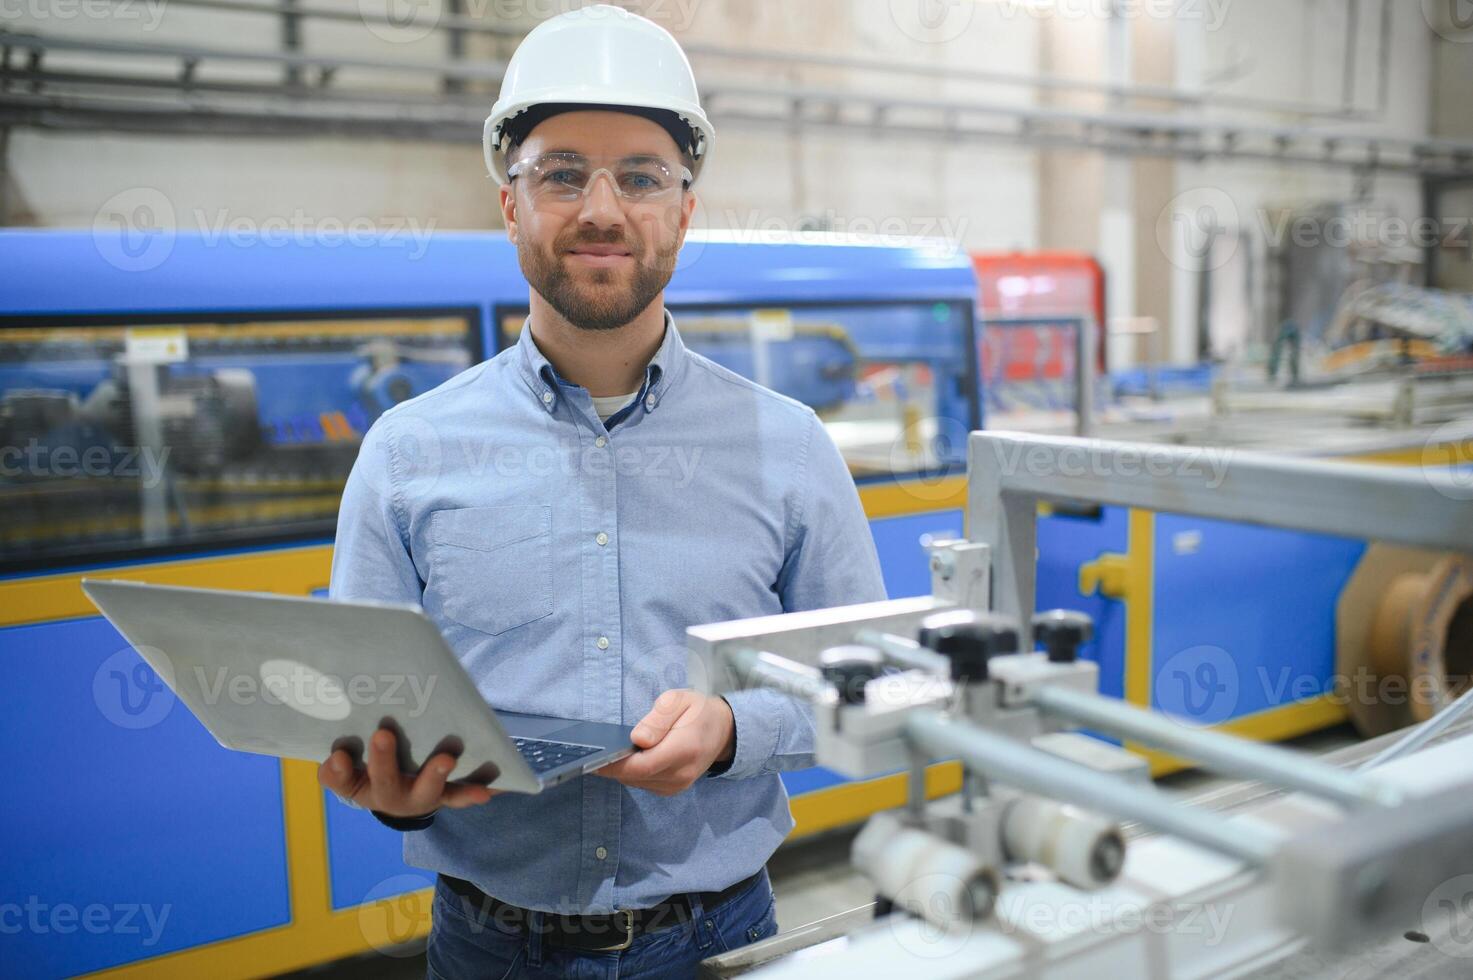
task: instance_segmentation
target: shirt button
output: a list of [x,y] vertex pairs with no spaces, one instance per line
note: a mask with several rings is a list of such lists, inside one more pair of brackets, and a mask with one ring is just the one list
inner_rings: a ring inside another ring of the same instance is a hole
[[542,396],[542,401],[546,404],[551,404],[553,400],[553,394],[549,391],[545,391]]
[[598,846],[595,851],[595,855],[598,860],[604,860],[608,857],[608,852],[606,848],[602,846]]
[[656,404],[656,398],[652,395],[648,395],[645,401],[645,406],[648,411],[652,411]]
[[598,545],[602,546],[606,545],[609,539],[608,534],[604,532],[600,532],[596,535],[595,539]]
[[605,636],[599,636],[596,642],[597,647],[602,650],[608,648],[610,644],[609,639]]
[[595,447],[602,448],[607,445],[607,438],[601,435],[595,439]]

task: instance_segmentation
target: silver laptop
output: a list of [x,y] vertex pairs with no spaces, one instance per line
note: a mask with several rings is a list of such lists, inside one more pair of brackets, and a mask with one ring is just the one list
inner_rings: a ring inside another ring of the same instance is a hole
[[632,754],[631,727],[492,710],[432,623],[418,607],[83,579],[82,590],[221,744],[230,749],[320,762],[342,747],[361,765],[368,740],[381,725],[396,731],[400,768],[412,773],[439,750],[459,756],[449,780],[471,779],[499,790],[535,793]]

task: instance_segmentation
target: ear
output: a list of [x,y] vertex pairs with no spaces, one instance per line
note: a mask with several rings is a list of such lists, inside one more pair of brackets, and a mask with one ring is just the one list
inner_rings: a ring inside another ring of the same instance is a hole
[[499,189],[499,199],[500,207],[509,240],[515,244],[518,239],[518,227],[515,198],[512,185],[504,182]]

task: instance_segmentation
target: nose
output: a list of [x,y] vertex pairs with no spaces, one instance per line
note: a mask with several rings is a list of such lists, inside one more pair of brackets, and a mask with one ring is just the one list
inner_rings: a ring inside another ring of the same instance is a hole
[[611,175],[605,171],[595,173],[583,196],[579,217],[580,224],[589,224],[601,228],[622,227],[626,218]]

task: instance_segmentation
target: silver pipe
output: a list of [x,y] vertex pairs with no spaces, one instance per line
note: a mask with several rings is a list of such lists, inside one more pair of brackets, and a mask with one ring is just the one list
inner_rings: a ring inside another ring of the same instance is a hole
[[1393,806],[1400,802],[1400,793],[1388,787],[1382,787],[1355,774],[1292,751],[1186,725],[1167,716],[1147,711],[1116,699],[1055,686],[1040,687],[1031,700],[1042,711],[1192,759],[1217,772],[1270,783],[1283,788],[1305,792],[1352,808],[1370,805]]
[[[1171,157],[1269,159],[1277,162],[1454,176],[1466,174],[1467,166],[1458,161],[1473,153],[1473,142],[1426,139],[1371,138],[1361,134],[1317,130],[1306,126],[1274,127],[1208,123],[1163,113],[1121,112],[1095,113],[964,100],[906,98],[814,88],[781,89],[707,85],[707,101],[763,97],[780,101],[786,114],[794,102],[820,102],[869,107],[872,111],[931,110],[953,115],[1001,117],[1018,126],[1018,131],[992,133],[949,126],[934,129],[888,121],[887,128],[917,136],[995,138],[1037,146],[1085,147],[1105,152]],[[464,81],[500,81],[505,67],[502,62],[482,61],[443,64],[387,59],[329,57],[300,54],[231,51],[217,48],[104,40],[86,41],[0,31],[0,45],[33,51],[66,50],[129,55],[281,64],[289,68],[315,68],[325,72],[354,68],[427,74]],[[1364,158],[1310,154],[1290,148],[1303,140],[1318,146],[1330,143],[1362,153]],[[736,121],[793,123],[791,115],[777,121],[737,110],[715,114]],[[1081,132],[1070,136],[1037,131],[1049,123],[1080,127]],[[1252,138],[1267,141],[1271,149],[1253,149],[1241,141]],[[834,128],[817,119],[804,121],[805,125],[821,129]],[[1114,141],[1089,136],[1093,131],[1113,135]],[[135,108],[118,103],[109,107],[123,113]],[[1451,158],[1439,164],[1434,155]],[[1164,146],[1151,141],[1165,136]],[[50,106],[59,112],[67,106]]]
[[1403,737],[1362,764],[1360,770],[1370,770],[1421,748],[1467,715],[1473,708],[1473,690],[1468,690],[1443,711],[1417,726]]
[[906,669],[914,669],[949,677],[950,661],[944,656],[922,647],[915,641],[903,636],[867,628],[856,632],[854,639],[855,643],[876,648],[881,651],[889,662]]
[[[1473,552],[1473,510],[1462,501],[1454,475],[1438,469],[1411,470],[1370,464],[1299,458],[1252,451],[1099,440],[989,430],[971,433],[969,485],[1001,498],[1065,500],[1170,511],[1188,515],[1362,539],[1368,538],[1418,547]],[[969,528],[970,539],[991,545],[996,564],[998,539],[992,529]],[[1025,613],[1011,606],[998,606],[998,613],[1031,615],[1031,604]],[[994,593],[1001,576],[994,565]],[[972,510],[981,510],[974,495]]]
[[[995,130],[897,122],[892,118],[882,123],[888,134],[953,143],[960,140],[1025,146],[1038,149],[1088,150],[1113,155],[1166,159],[1261,161],[1281,165],[1462,179],[1473,173],[1469,166],[1455,158],[1459,151],[1447,150],[1449,160],[1428,160],[1433,141],[1424,141],[1406,159],[1388,158],[1383,154],[1349,157],[1313,152],[1287,151],[1275,148],[1254,149],[1229,140],[1221,133],[1221,145],[1215,148],[1178,140],[1162,143],[1156,130],[1138,130],[1113,140],[1100,137],[1093,124],[1080,123],[1080,132],[1072,135],[1038,132],[1023,118],[1016,130]],[[711,114],[718,121],[791,130],[793,119],[730,109],[724,106]],[[856,130],[855,123],[806,117],[802,123],[805,131],[845,133]],[[866,122],[862,128],[872,132],[873,126]]]
[[1141,130],[1169,136],[1178,141],[1231,134],[1235,141],[1251,138],[1277,143],[1307,141],[1319,144],[1329,141],[1344,147],[1376,148],[1383,153],[1390,151],[1466,153],[1473,152],[1473,141],[1375,136],[1356,131],[1323,129],[1306,125],[1262,125],[1216,122],[1157,112],[1113,110],[1101,112],[966,99],[946,99],[917,96],[901,96],[806,86],[772,88],[711,82],[703,88],[702,96],[723,98],[765,98],[780,102],[864,104],[894,110],[922,110],[1016,117],[1036,126],[1048,123],[1073,123],[1128,131]]
[[1383,118],[1389,104],[1389,86],[1392,30],[1391,0],[1382,0],[1380,22],[1377,98],[1375,118]]
[[1347,22],[1345,36],[1345,48],[1342,66],[1342,104],[1348,108],[1353,107],[1354,103],[1356,68],[1356,51],[1358,44],[1359,0],[1347,0]]
[[[1340,107],[1218,93],[1202,93],[1161,86],[1121,84],[1052,75],[1020,75],[981,69],[766,49],[735,48],[688,41],[683,46],[688,55],[742,61],[760,61],[790,65],[971,81],[1029,89],[1092,93],[1119,100],[1166,102],[1190,107],[1217,106],[1238,108],[1261,113],[1354,120],[1366,114]],[[290,14],[300,17],[399,26],[401,22],[388,13],[361,11],[355,7],[335,7],[305,2],[260,3],[249,0],[172,0],[173,5],[221,10],[235,13]],[[463,14],[441,13],[425,28],[521,39],[528,29]]]
[[1041,751],[1019,741],[996,735],[978,726],[931,711],[912,711],[907,717],[906,734],[936,758],[960,758],[968,768],[1009,785],[1126,820],[1133,820],[1254,866],[1267,865],[1284,841],[1283,835],[1232,822],[1216,814],[1180,806],[1153,788],[1141,788]]
[[327,70],[354,68],[395,72],[427,73],[469,80],[500,82],[507,63],[487,60],[470,61],[453,65],[426,61],[317,55],[295,52],[246,51],[204,46],[103,39],[73,39],[0,30],[0,45],[34,51],[69,51],[147,57],[177,58],[184,60],[278,64],[293,68],[316,68]]
[[745,648],[727,653],[729,670],[745,688],[764,687],[775,689],[798,698],[813,700],[828,696],[833,690],[816,669],[771,653]]

